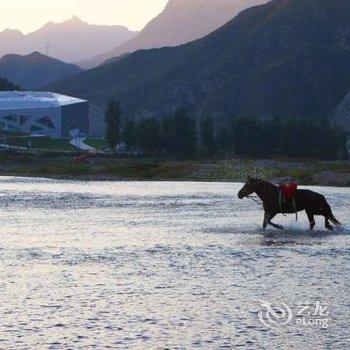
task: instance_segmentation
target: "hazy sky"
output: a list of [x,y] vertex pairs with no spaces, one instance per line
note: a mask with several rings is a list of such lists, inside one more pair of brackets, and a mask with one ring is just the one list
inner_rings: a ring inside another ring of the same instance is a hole
[[75,15],[92,24],[118,24],[127,26],[131,29],[138,30],[142,28],[149,20],[162,11],[168,0],[0,0],[0,31],[6,28],[19,29],[26,33],[37,29],[44,24],[50,21],[59,22],[67,19]]

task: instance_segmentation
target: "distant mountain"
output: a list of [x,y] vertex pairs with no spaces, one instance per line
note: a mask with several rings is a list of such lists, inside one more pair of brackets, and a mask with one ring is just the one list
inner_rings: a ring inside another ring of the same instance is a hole
[[323,118],[331,115],[350,89],[350,21],[349,0],[275,0],[263,5],[246,10],[218,30],[203,39],[178,47],[138,51],[116,62],[104,65],[62,82],[52,85],[50,89],[91,100],[96,105],[103,106],[111,98],[117,98],[121,103],[126,114],[132,116],[166,116],[180,106],[186,108],[194,114],[209,113],[218,119],[240,117]]
[[6,30],[0,33],[0,56],[7,54],[27,54],[36,51],[46,54],[63,61],[70,62],[75,62],[94,57],[99,54],[103,53],[114,48],[121,43],[134,37],[138,32],[133,32],[122,26],[109,26],[91,25],[81,20],[75,16],[69,20],[61,23],[49,22],[37,31],[25,35],[17,30]]
[[16,53],[21,54],[25,53],[26,49],[24,46],[24,40],[25,36],[19,30],[15,30],[7,29],[1,32],[0,33],[0,57],[6,54],[11,53]]
[[5,78],[27,90],[40,88],[41,86],[46,85],[58,80],[64,79],[79,73],[83,70],[75,65],[65,63],[60,61],[43,55],[37,52],[33,53],[25,56],[11,54],[3,56],[0,60],[0,77]]
[[136,37],[122,44],[114,50],[98,56],[92,60],[83,62],[80,65],[84,68],[89,68],[97,66],[109,59],[117,57],[126,53],[130,53],[142,49],[158,48],[168,46],[177,46],[203,37],[221,26],[234,17],[240,12],[246,8],[265,3],[270,0],[169,0],[169,1],[163,12],[151,21],[147,25]]

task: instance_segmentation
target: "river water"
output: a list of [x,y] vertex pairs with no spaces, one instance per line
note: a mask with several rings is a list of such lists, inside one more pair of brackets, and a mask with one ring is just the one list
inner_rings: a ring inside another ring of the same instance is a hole
[[309,233],[305,214],[301,214],[299,224],[294,217],[276,217],[275,222],[286,224],[286,232],[261,231],[262,213],[260,205],[247,199],[242,201],[236,197],[241,184],[224,183],[146,182],[84,182],[0,177],[0,275],[0,349],[260,349],[350,349],[350,218],[349,214],[350,188],[313,188],[326,196],[339,220],[344,223],[344,229],[331,234],[324,229],[323,220],[318,218],[318,231]]

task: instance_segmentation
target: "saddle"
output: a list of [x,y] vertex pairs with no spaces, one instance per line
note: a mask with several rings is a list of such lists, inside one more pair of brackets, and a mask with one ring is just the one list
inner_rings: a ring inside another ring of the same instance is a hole
[[282,184],[280,185],[280,189],[282,193],[285,198],[285,199],[290,200],[294,198],[298,188],[298,184],[295,182],[288,184]]
[[296,221],[298,221],[298,213],[295,200],[295,196],[297,192],[298,186],[298,184],[296,180],[291,178],[287,178],[282,181],[281,180],[279,186],[280,190],[279,203],[282,214],[284,214],[283,209],[283,203],[287,201],[292,201],[294,208],[296,216]]

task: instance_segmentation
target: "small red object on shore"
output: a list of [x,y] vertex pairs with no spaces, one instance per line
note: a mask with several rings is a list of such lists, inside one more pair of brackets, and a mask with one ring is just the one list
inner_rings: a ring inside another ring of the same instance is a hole
[[80,155],[75,157],[74,159],[74,163],[77,164],[90,164],[90,162],[88,158],[83,154]]

